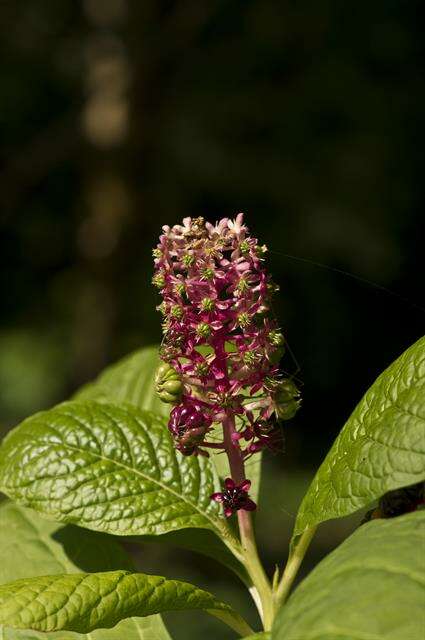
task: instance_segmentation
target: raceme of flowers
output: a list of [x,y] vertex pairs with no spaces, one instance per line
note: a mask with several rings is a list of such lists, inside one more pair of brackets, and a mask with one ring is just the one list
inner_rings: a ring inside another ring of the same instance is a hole
[[[185,218],[182,225],[165,226],[154,254],[155,271],[153,281],[163,299],[158,308],[162,312],[164,336],[160,351],[163,362],[157,372],[157,390],[162,400],[174,404],[169,421],[169,429],[175,440],[177,449],[184,455],[208,455],[208,448],[225,451],[229,447],[217,428],[220,423],[232,424],[231,443],[244,459],[265,448],[280,450],[283,440],[281,421],[294,417],[300,403],[298,389],[292,380],[284,377],[278,366],[284,352],[284,339],[271,310],[272,296],[278,289],[267,272],[264,261],[267,248],[250,235],[240,212],[234,221],[224,218],[214,225],[201,218]],[[213,494],[212,499],[222,502],[226,516],[240,509],[251,510],[256,506],[248,497],[249,479],[237,484],[227,478],[223,493]]]

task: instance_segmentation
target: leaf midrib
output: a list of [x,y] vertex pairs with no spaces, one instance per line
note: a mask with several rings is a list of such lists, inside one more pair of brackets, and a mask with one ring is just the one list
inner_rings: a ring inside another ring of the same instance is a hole
[[[145,474],[136,468],[90,450],[84,449],[71,445],[68,443],[63,443],[61,446],[77,453],[91,456],[95,458],[117,466],[122,468],[129,472],[134,472],[146,481],[156,484],[165,491],[170,493],[194,509],[203,517],[211,523],[214,531],[218,531],[220,533],[227,533],[221,523],[215,520],[201,510],[195,503],[190,501],[182,494],[177,493],[174,489],[164,484],[159,480],[151,477]],[[51,425],[48,426],[62,438],[62,435],[56,428]],[[59,446],[49,443],[51,447]],[[73,416],[66,414],[68,418]]]

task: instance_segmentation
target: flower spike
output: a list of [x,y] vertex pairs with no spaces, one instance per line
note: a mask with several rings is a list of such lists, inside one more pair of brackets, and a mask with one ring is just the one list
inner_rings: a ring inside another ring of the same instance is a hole
[[[278,290],[267,271],[264,258],[267,248],[250,235],[240,212],[233,221],[225,217],[214,225],[201,218],[184,218],[182,225],[164,226],[158,245],[153,251],[155,268],[153,281],[163,299],[158,308],[163,316],[164,335],[160,353],[163,362],[156,383],[161,399],[176,405],[171,413],[168,427],[182,455],[207,455],[205,448],[220,448],[213,431],[214,424],[230,422],[235,425],[229,441],[238,449],[241,460],[267,447],[275,451],[281,449],[283,440],[281,421],[292,418],[300,403],[298,390],[293,382],[282,375],[278,367],[285,349],[284,337],[271,310],[273,294]],[[212,499],[222,502],[227,516],[239,509],[252,510],[256,506],[248,497],[248,481],[231,487],[227,478],[224,491]],[[232,500],[229,494],[236,491]]]

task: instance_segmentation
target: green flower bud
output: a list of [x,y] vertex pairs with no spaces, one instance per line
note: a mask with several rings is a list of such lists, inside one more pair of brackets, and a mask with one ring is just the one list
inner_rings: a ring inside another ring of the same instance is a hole
[[201,378],[202,378],[208,375],[210,368],[207,362],[204,361],[197,364],[195,370],[195,375]]
[[281,381],[275,392],[274,397],[277,418],[281,420],[288,420],[294,417],[299,408],[301,403],[299,390],[293,382],[289,378]]
[[213,311],[215,307],[215,302],[213,299],[209,298],[204,298],[201,303],[201,309],[205,311]]
[[188,254],[187,254],[182,257],[182,261],[185,267],[189,268],[190,267],[194,265],[195,259],[194,255]]
[[171,310],[171,314],[174,318],[181,319],[183,316],[183,310],[181,306],[179,305],[174,305]]
[[165,279],[164,275],[160,272],[156,272],[152,279],[152,284],[158,288],[159,289],[163,289],[165,285]]
[[273,330],[268,334],[268,338],[271,344],[275,346],[282,346],[284,343],[284,337],[282,333],[278,331],[274,330]]
[[156,391],[163,402],[173,404],[178,404],[181,398],[183,386],[179,373],[170,365],[167,363],[161,363],[157,370],[155,378],[155,383]]
[[177,294],[181,296],[183,296],[185,293],[185,284],[183,283],[177,283],[174,288]]
[[245,239],[240,243],[239,248],[242,254],[245,254],[249,252],[250,250],[250,246],[249,242]]
[[268,335],[268,338],[271,344],[275,349],[268,354],[268,359],[272,364],[276,364],[280,361],[283,356],[285,351],[284,344],[284,337],[282,333],[273,329]]
[[214,270],[211,268],[207,267],[203,269],[202,270],[201,275],[201,279],[206,280],[212,280],[214,276]]
[[244,278],[240,278],[236,288],[239,293],[243,293],[247,290],[249,289],[249,285],[246,279]]
[[209,324],[204,322],[202,322],[197,325],[196,330],[197,335],[204,338],[209,338],[211,334],[211,328]]
[[237,320],[238,324],[241,328],[245,328],[250,324],[251,320],[250,315],[246,312],[242,312],[238,315]]
[[249,367],[253,367],[257,364],[258,360],[258,358],[257,354],[253,351],[246,351],[243,356],[243,363]]
[[163,315],[167,314],[166,313],[166,306],[165,302],[162,302],[161,304],[157,306],[157,310]]

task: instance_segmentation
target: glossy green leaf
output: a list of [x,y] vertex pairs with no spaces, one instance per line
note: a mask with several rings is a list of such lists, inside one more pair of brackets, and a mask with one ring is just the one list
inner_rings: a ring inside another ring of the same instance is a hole
[[31,507],[58,520],[76,524],[91,529],[121,535],[154,535],[189,527],[210,529],[225,537],[231,535],[218,504],[211,500],[209,495],[219,487],[213,467],[207,457],[184,457],[177,453],[169,434],[162,421],[153,414],[129,405],[113,405],[91,401],[65,403],[28,419],[7,435],[0,449],[0,490],[24,506]]
[[[90,399],[102,402],[128,402],[141,408],[150,409],[159,415],[168,417],[171,406],[160,401],[155,391],[154,382],[155,373],[160,361],[158,355],[158,346],[149,346],[133,353],[107,368],[95,381],[85,386],[75,395],[75,399],[80,400]],[[221,541],[214,538],[207,532],[193,530],[187,535],[177,532],[153,538],[152,541],[166,542],[202,553],[217,560],[235,572],[241,579],[246,580],[246,573],[242,565],[232,555]],[[246,476],[252,481],[251,496],[258,501],[261,470],[261,454],[257,454],[248,460],[246,467]],[[210,460],[214,465],[221,480],[230,475],[228,460],[224,454],[210,451]],[[217,437],[221,438],[221,426],[217,426]],[[176,454],[178,460],[182,460],[180,454]]]
[[362,526],[338,548],[322,561],[300,585],[279,612],[272,631],[272,640],[423,640],[425,629],[425,548],[425,510],[388,520],[375,520]]
[[425,337],[414,344],[381,374],[367,392],[343,428],[318,471],[302,503],[297,517],[294,534],[299,535],[308,527],[329,519],[347,515],[367,505],[388,491],[403,486],[413,484],[425,479]]
[[[152,346],[140,349],[107,368],[95,381],[85,386],[75,395],[75,399],[80,400],[90,399],[102,402],[127,402],[146,409],[152,409],[156,414],[168,417],[171,406],[159,400],[154,387],[154,376],[160,361],[158,355],[158,347]],[[214,558],[232,570],[244,580],[245,572],[244,568],[229,552],[225,545],[205,532],[198,532],[192,531],[190,535],[169,534],[160,537],[155,537],[155,541],[166,542],[202,553]],[[257,455],[247,461],[246,475],[252,482],[251,494],[254,499],[258,500],[261,469],[261,454]],[[223,454],[210,451],[210,460],[214,465],[221,480],[230,475],[227,457]],[[221,438],[221,427],[217,426],[217,437]],[[177,459],[181,461],[181,456],[177,453]]]
[[104,370],[95,381],[89,383],[80,389],[74,396],[74,400],[96,400],[102,402],[113,402],[120,403],[127,402],[135,405],[142,409],[150,410],[159,415],[168,417],[171,406],[162,402],[155,391],[155,374],[159,364],[158,346],[149,346],[133,352]]
[[[0,507],[0,585],[22,578],[29,578],[47,574],[75,573],[81,571],[95,571],[122,568],[132,569],[132,562],[117,541],[107,535],[78,528],[71,525],[66,526],[43,519],[35,512],[6,501]],[[131,618],[124,620],[112,629],[95,631],[90,634],[90,640],[160,640],[171,640],[159,614],[144,618]],[[87,635],[68,632],[53,632],[48,634],[34,631],[14,629],[0,626],[0,639],[5,640],[89,640]]]
[[[155,392],[154,378],[159,363],[158,346],[150,346],[141,349],[127,356],[110,366],[94,381],[86,385],[75,394],[74,400],[95,400],[101,402],[127,402],[135,405],[143,409],[151,410],[158,415],[169,417],[171,405],[163,403]],[[254,499],[258,499],[261,470],[261,453],[249,459],[246,466],[246,476],[251,479],[252,484],[251,493]],[[223,478],[229,475],[227,456],[210,450],[211,458],[216,466],[219,476]],[[221,427],[217,427],[217,432],[221,435]]]
[[270,640],[271,636],[269,632],[260,632],[260,633],[248,636],[243,640]]
[[64,630],[87,633],[95,629],[113,627],[123,619],[134,616],[148,616],[165,611],[202,609],[223,620],[242,635],[250,632],[249,626],[229,606],[217,600],[210,594],[188,583],[166,579],[162,577],[123,571],[44,576],[19,580],[0,586],[0,624],[16,628],[50,632]]

